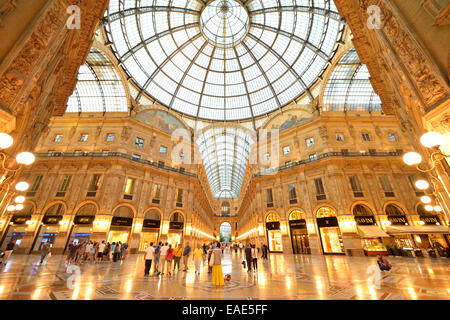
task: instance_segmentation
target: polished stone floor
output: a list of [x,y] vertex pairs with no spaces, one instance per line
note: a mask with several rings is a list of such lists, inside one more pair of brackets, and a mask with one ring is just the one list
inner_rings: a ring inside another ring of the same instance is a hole
[[259,261],[258,272],[250,274],[243,269],[241,255],[232,253],[224,255],[223,266],[224,274],[231,274],[233,280],[223,288],[217,288],[211,284],[210,277],[207,272],[207,266],[203,266],[203,273],[195,276],[193,262],[191,258],[188,272],[181,272],[170,278],[165,276],[144,277],[144,266],[143,255],[131,255],[124,261],[114,263],[104,262],[98,264],[84,263],[80,268],[79,283],[70,281],[76,278],[76,272],[65,267],[65,256],[51,256],[45,265],[38,265],[39,256],[17,255],[13,254],[8,263],[0,268],[0,299],[51,299],[55,300],[88,299],[121,299],[149,300],[158,299],[193,299],[255,300],[259,299],[336,300],[407,300],[450,299],[450,259],[410,258],[389,258],[394,267],[389,274],[383,274],[378,278],[370,275],[376,270],[376,258],[336,256],[312,256],[272,254],[267,262]]

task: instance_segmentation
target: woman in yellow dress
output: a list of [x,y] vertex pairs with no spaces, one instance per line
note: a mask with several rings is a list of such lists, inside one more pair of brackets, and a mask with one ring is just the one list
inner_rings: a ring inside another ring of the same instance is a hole
[[213,250],[211,259],[210,263],[212,264],[212,284],[217,286],[217,287],[225,285],[221,262],[222,260],[222,251],[220,247],[220,243],[217,243],[217,247]]

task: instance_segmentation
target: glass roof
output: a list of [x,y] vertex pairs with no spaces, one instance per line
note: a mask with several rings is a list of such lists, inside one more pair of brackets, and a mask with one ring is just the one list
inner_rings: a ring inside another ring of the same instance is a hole
[[242,130],[235,128],[214,128],[203,133],[197,141],[201,153],[204,166],[212,193],[215,198],[226,199],[234,199],[238,198],[242,184],[249,156],[250,150],[253,140]]
[[314,98],[309,89],[328,66],[338,46],[337,41],[341,39],[344,25],[332,0],[218,0],[214,1],[200,0],[111,0],[104,20],[105,30],[114,52],[122,67],[134,81],[141,91],[136,98],[138,103],[148,94],[160,103],[181,113],[200,119],[227,121],[252,119],[281,108],[305,93],[312,99]]
[[375,92],[370,82],[370,75],[366,65],[362,64],[355,49],[351,49],[344,55],[335,67],[326,85],[323,100],[323,111],[382,111],[380,98]]
[[77,85],[71,97],[69,97],[68,104],[66,112],[76,112],[80,113],[85,112],[128,112],[128,106],[126,92],[122,81],[115,67],[107,57],[102,52],[92,47],[86,61],[79,69]]

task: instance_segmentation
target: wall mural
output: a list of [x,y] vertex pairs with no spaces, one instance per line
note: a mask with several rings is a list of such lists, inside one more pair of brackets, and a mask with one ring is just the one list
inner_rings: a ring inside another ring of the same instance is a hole
[[287,130],[304,123],[314,118],[314,115],[309,112],[302,110],[290,110],[278,116],[271,121],[269,123],[266,127],[267,130],[280,129],[281,132]]
[[174,117],[164,112],[157,110],[148,110],[140,112],[136,115],[136,119],[159,129],[171,135],[175,130],[179,129],[183,129],[185,128],[181,122]]

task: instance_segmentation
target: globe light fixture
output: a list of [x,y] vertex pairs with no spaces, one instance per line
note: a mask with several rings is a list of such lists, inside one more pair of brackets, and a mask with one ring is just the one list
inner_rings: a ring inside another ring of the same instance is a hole
[[26,199],[25,198],[24,196],[18,196],[15,198],[15,202],[19,204],[20,204],[24,203]]
[[7,207],[7,211],[10,212],[12,212],[16,210],[16,206],[14,205],[10,205]]
[[431,199],[429,196],[423,196],[422,195],[421,200],[423,203],[427,204],[431,203],[432,200]]
[[424,225],[426,223],[423,221],[419,221],[419,223],[418,221],[419,225]]
[[438,147],[442,145],[444,143],[444,139],[442,135],[440,133],[434,132],[429,132],[427,133],[423,134],[420,140],[422,145],[428,148]]
[[425,208],[425,210],[429,212],[433,211],[433,206],[431,205],[426,205]]
[[19,153],[16,157],[16,161],[20,164],[29,165],[35,162],[35,157],[32,153],[28,152],[21,152],[23,153]]
[[434,208],[434,211],[438,212],[442,212],[443,211],[442,207],[438,206],[434,206],[433,210]]
[[14,141],[12,137],[8,134],[4,133],[0,133],[0,149],[4,149],[8,148],[12,145]]
[[24,205],[22,204],[17,204],[15,207],[17,211],[19,211],[23,209],[24,209]]
[[16,190],[20,191],[24,191],[28,190],[29,186],[30,185],[26,182],[20,181],[22,182],[17,183],[16,186]]
[[410,166],[414,165],[419,164],[422,162],[422,156],[416,152],[408,152],[403,156],[403,160],[406,164]]
[[424,190],[428,189],[430,185],[429,184],[426,180],[418,180],[415,182],[415,186],[420,190]]

